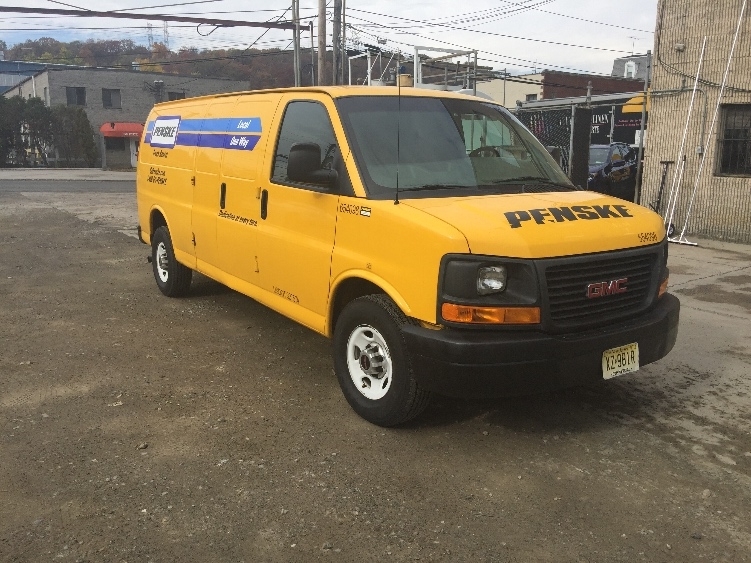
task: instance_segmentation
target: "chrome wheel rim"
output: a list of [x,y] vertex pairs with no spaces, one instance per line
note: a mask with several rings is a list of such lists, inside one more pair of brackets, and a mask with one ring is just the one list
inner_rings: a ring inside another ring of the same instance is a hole
[[157,247],[155,255],[155,264],[157,273],[162,283],[166,283],[168,279],[168,270],[169,262],[165,244],[161,241]]
[[347,365],[350,377],[356,389],[366,398],[374,401],[383,398],[389,391],[392,381],[392,362],[386,341],[379,331],[368,325],[360,325],[352,331],[347,342]]

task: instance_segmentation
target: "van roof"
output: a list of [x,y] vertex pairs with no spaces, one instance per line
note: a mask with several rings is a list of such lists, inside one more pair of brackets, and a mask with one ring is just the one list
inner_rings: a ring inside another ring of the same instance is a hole
[[[187,101],[213,99],[231,96],[275,93],[286,94],[296,92],[303,94],[308,93],[320,93],[327,94],[333,98],[337,98],[357,96],[391,96],[428,97],[437,98],[478,99],[473,96],[446,91],[412,87],[380,86],[310,86],[308,87],[295,87],[248,91],[240,91],[223,93],[158,103],[158,106],[178,105]],[[484,102],[490,101],[483,98]]]

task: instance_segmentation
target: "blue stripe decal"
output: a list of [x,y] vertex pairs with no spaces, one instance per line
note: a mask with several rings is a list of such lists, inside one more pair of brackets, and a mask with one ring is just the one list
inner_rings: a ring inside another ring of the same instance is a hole
[[185,133],[179,132],[176,141],[176,145],[185,146],[191,146],[209,148],[221,148],[237,150],[253,150],[260,139],[260,136],[252,135],[210,134]]
[[[253,150],[259,140],[259,136],[262,132],[261,118],[212,118],[184,119],[180,121],[179,129],[175,145],[214,148],[223,148],[237,150]],[[152,135],[156,121],[149,121],[146,126],[145,143],[151,144]]]
[[180,124],[180,132],[194,133],[201,132],[232,133],[262,133],[261,121],[260,118],[207,118],[205,119],[183,119]]

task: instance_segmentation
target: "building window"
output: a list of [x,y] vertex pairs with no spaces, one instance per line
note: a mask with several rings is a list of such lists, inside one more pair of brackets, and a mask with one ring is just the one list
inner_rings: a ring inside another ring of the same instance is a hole
[[536,101],[537,99],[537,94],[527,94],[526,97],[526,101]]
[[121,137],[105,137],[105,146],[106,150],[111,151],[123,151],[126,149],[125,138]]
[[83,87],[66,87],[66,91],[67,103],[68,106],[86,106],[86,89]]
[[625,64],[624,73],[624,77],[629,78],[635,78],[637,69],[635,61],[629,61]]
[[168,100],[171,101],[176,100],[185,99],[185,92],[168,92]]
[[119,89],[102,89],[102,100],[104,108],[113,109],[121,109],[121,94]]
[[751,176],[751,103],[742,105],[728,105],[722,106],[722,124],[721,135],[718,140],[717,173],[723,175]]
[[49,96],[48,87],[44,87],[43,89],[44,103],[45,106],[49,107],[50,103],[49,102]]

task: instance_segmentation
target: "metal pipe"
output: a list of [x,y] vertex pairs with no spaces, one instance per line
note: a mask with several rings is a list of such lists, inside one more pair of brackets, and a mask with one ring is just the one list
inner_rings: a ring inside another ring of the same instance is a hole
[[311,42],[311,86],[315,86],[316,82],[315,81],[315,58],[314,35],[314,28],[313,23],[311,20],[309,23]]
[[635,203],[639,204],[641,197],[641,187],[642,163],[644,144],[644,132],[646,116],[646,111],[649,81],[651,66],[651,50],[647,50],[647,71],[645,76],[643,97],[644,96],[642,108],[639,143],[637,159],[637,165],[635,193]]
[[697,89],[705,52],[707,38],[705,35],[703,43],[691,98],[688,111],[682,139],[678,156],[676,160],[677,164],[668,198],[668,205],[664,219],[666,227],[669,227],[672,223],[679,192],[680,185],[685,167],[685,162],[684,151],[687,134]]
[[477,89],[476,85],[477,81],[477,51],[474,51],[474,56],[473,77],[473,95],[477,95]]

